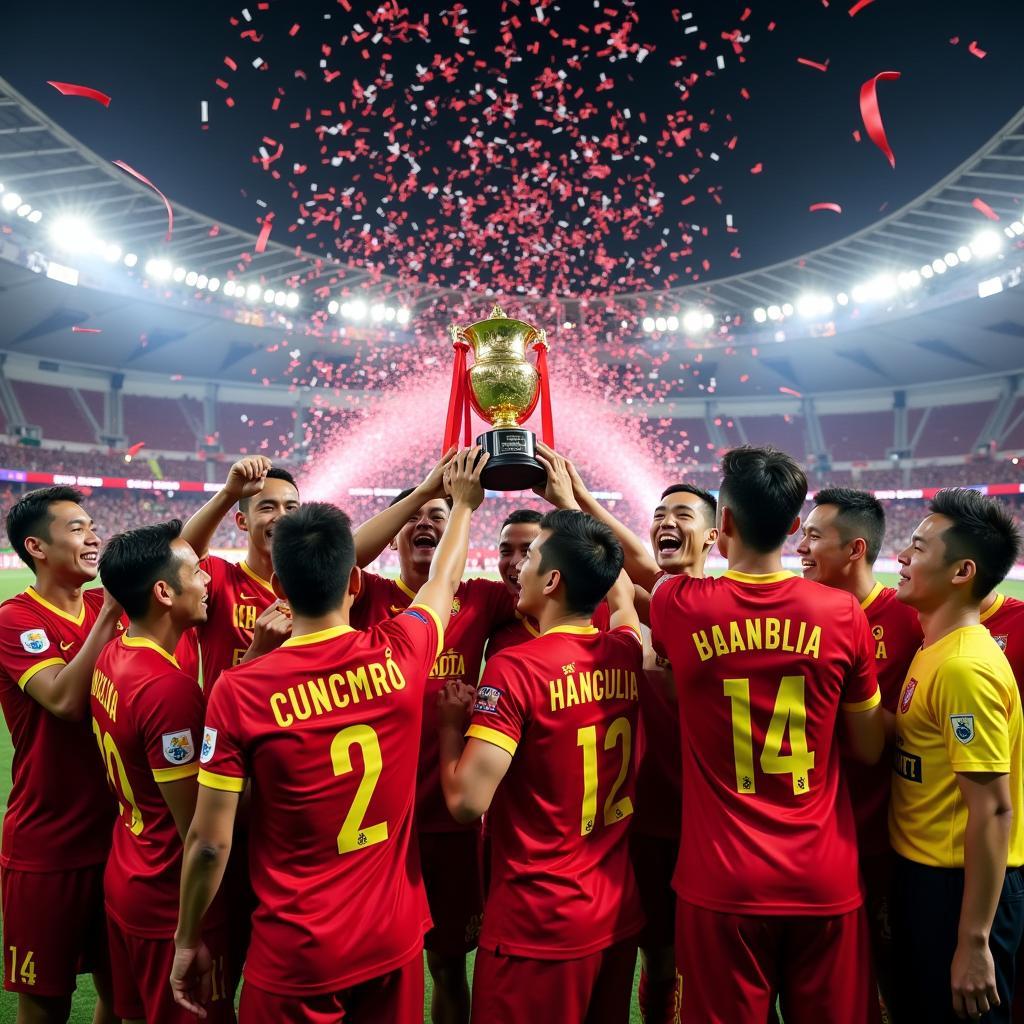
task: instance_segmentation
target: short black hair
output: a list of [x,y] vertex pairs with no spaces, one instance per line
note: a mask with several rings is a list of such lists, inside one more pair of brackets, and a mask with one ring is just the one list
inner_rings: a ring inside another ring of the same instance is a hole
[[72,502],[80,505],[84,497],[81,492],[69,486],[57,485],[26,492],[9,510],[6,517],[6,530],[11,545],[21,559],[36,573],[35,563],[25,546],[25,540],[31,536],[38,536],[48,542],[52,540],[49,529],[54,517],[50,511],[50,505],[61,502]]
[[871,492],[838,486],[825,488],[815,493],[814,506],[829,505],[835,506],[838,511],[835,523],[841,539],[844,544],[858,537],[865,541],[868,565],[874,564],[881,550],[885,535],[886,525],[884,508],[879,501]]
[[953,523],[942,535],[944,543],[947,563],[962,559],[972,560],[977,568],[972,590],[972,596],[980,601],[1003,580],[1020,555],[1021,534],[1011,512],[1004,504],[975,490],[967,488],[947,488],[939,491],[930,503],[930,512],[950,519]]
[[723,475],[719,499],[721,504],[728,505],[743,543],[762,554],[775,551],[783,545],[795,519],[799,514],[807,494],[807,481],[804,472],[790,455],[771,446],[757,447],[747,445],[735,448],[727,452],[720,461]]
[[715,527],[717,512],[717,502],[714,496],[707,490],[692,484],[683,483],[669,485],[661,494],[662,499],[673,493],[688,493],[698,498],[703,506],[705,518],[711,528]]
[[541,528],[552,532],[540,548],[540,572],[559,569],[565,589],[567,606],[572,613],[590,616],[614,584],[623,566],[624,556],[622,546],[609,527],[593,517],[578,510],[559,509],[546,513],[540,521]]
[[350,574],[355,562],[355,548],[349,516],[335,505],[324,502],[312,502],[281,518],[274,527],[272,542],[272,559],[275,573],[293,610],[300,614],[312,617],[320,616],[340,608],[347,590]]
[[[413,487],[408,487],[399,492],[389,503],[388,507],[391,507],[410,495],[416,489]],[[453,505],[453,500],[450,495],[445,494],[443,498],[450,509]]]
[[141,618],[148,613],[154,583],[164,581],[178,594],[181,589],[181,562],[170,545],[182,534],[182,519],[173,519],[166,522],[152,524],[118,534],[108,542],[100,557],[99,568],[103,585],[122,606],[131,621]]
[[503,521],[499,530],[499,534],[506,526],[522,524],[540,524],[543,518],[543,514],[534,509],[521,508],[523,509],[516,509],[509,513]]
[[[286,481],[298,490],[296,482],[291,472],[286,469],[274,466],[268,470],[265,480],[273,479]],[[248,496],[240,499],[238,503],[239,510],[244,513],[248,513],[249,506],[253,496]]]

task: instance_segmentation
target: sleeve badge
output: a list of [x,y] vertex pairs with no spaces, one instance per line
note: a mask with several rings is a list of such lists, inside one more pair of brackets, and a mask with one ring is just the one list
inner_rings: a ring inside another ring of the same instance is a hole
[[503,691],[498,688],[491,686],[481,686],[477,692],[477,697],[473,711],[495,714],[497,713],[498,704],[502,695]]
[[164,733],[162,737],[163,753],[166,760],[173,765],[183,765],[193,760],[195,754],[191,731],[187,729],[178,732]]
[[951,715],[950,719],[954,734],[962,744],[967,745],[975,738],[975,732],[974,717],[971,713],[967,715]]
[[201,763],[206,764],[213,758],[217,742],[218,732],[216,728],[208,727],[204,731],[204,735],[200,759]]
[[34,654],[39,654],[45,652],[51,646],[50,641],[44,629],[34,628],[21,633],[20,638],[21,645],[27,653]]

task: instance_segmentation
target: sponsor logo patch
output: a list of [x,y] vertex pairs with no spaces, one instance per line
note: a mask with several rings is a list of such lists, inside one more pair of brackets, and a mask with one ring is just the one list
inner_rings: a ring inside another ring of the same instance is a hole
[[451,616],[459,613],[461,609],[461,600],[456,597],[452,599],[451,612]]
[[208,726],[204,731],[204,735],[200,760],[203,764],[208,763],[214,755],[218,734],[217,729]]
[[911,678],[906,684],[901,699],[899,709],[901,713],[907,713],[912,702],[913,696],[918,684],[916,678]]
[[922,783],[922,764],[921,757],[898,748],[893,750],[893,768],[896,774],[910,782]]
[[20,634],[20,641],[25,651],[31,654],[37,654],[46,651],[50,646],[50,641],[43,629],[36,628],[28,630]]
[[972,713],[965,715],[951,715],[950,720],[955,736],[961,744],[968,745],[975,737],[975,732],[974,717]]
[[994,635],[993,638],[1001,650],[1005,652],[1007,646],[1008,638],[1008,634],[1004,634],[1000,635]]
[[166,760],[173,765],[180,765],[185,764],[194,759],[194,749],[191,730],[187,729],[181,731],[162,734],[163,753]]
[[477,692],[477,698],[474,707],[474,711],[489,713],[497,713],[498,704],[503,693],[500,689],[492,686],[481,686]]
[[74,645],[74,641],[67,642],[61,641],[59,645],[62,652],[65,652],[70,649]]

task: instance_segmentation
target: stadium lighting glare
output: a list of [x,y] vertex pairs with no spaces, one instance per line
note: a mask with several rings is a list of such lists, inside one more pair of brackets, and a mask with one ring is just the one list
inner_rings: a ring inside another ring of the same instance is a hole
[[287,294],[282,291],[277,291],[274,295],[274,304],[283,308],[287,300]]
[[762,307],[756,307],[753,312],[753,317],[756,323],[764,323],[767,319],[767,311]]
[[979,298],[989,297],[1003,291],[1003,283],[1001,277],[998,276],[978,282],[978,294]]
[[216,292],[220,289],[221,283],[219,278],[214,277],[209,279],[207,286],[208,289],[211,293]]
[[929,279],[934,276],[934,272],[930,264],[924,264],[920,269],[920,274],[923,279]]
[[59,218],[50,225],[49,234],[52,241],[58,248],[73,252],[77,252],[87,249],[94,241],[92,230],[86,222],[80,218],[71,216],[65,216]]
[[125,254],[123,262],[126,267],[131,268],[136,267],[138,260],[137,254],[129,252],[130,253]]
[[397,311],[396,316],[396,322],[403,326],[409,322],[411,314],[409,309],[405,307],[400,307]]
[[367,316],[368,310],[367,303],[361,299],[355,299],[348,304],[349,310],[348,315],[351,319],[358,320],[362,320]]
[[944,257],[944,261],[947,267],[952,268],[956,267],[960,261],[958,255],[954,252],[948,252]]
[[166,260],[153,258],[147,261],[145,268],[146,274],[159,280],[166,280],[171,276],[172,272],[171,264]]
[[782,313],[785,317],[789,317],[793,315],[794,311],[794,307],[792,303],[787,302],[782,305]]
[[300,298],[297,292],[288,292],[286,298],[286,306],[290,309],[294,309],[298,306]]
[[778,305],[772,304],[767,309],[767,315],[770,320],[775,321],[780,319],[782,315],[782,311]]
[[996,231],[990,229],[986,229],[977,233],[970,243],[970,247],[975,256],[984,258],[995,255],[1002,249],[1003,243],[1002,239]]
[[1010,224],[1011,231],[1017,236],[1024,234],[1024,224],[1019,219]]
[[229,297],[233,297],[236,293],[236,285],[234,281],[229,279],[229,280],[225,282],[223,289],[224,294]]
[[668,330],[674,332],[679,329],[680,321],[678,316],[674,315],[671,315],[666,318],[666,325]]
[[649,316],[645,316],[642,321],[641,327],[644,332],[651,333],[655,328],[655,321],[653,317]]
[[931,265],[933,271],[939,275],[944,274],[948,268],[943,259],[936,258]]
[[662,332],[666,331],[667,327],[667,319],[664,317],[656,317],[655,320],[655,327],[657,331]]
[[31,223],[36,224],[40,222],[43,216],[42,211],[38,210],[34,210],[28,215],[27,220]]
[[846,306],[849,302],[849,296],[844,292],[839,292],[836,297],[836,303],[841,306]]
[[263,301],[268,304],[273,304],[275,297],[275,291],[269,288],[264,290],[263,295]]
[[709,329],[713,327],[715,323],[715,318],[713,314],[707,312],[703,314],[703,326],[705,329]]
[[855,302],[860,303],[865,302],[869,298],[870,290],[868,285],[862,283],[854,286],[851,290],[852,297]]
[[18,217],[27,217],[32,211],[31,205],[27,203],[23,203],[17,208],[16,213]]
[[972,259],[973,255],[969,246],[965,245],[962,245],[955,251],[961,263],[969,262]]
[[336,315],[339,311],[339,305],[337,301],[333,299],[329,301],[327,308],[328,314],[332,316]]
[[189,271],[185,276],[185,284],[189,287],[195,287],[198,282],[198,274],[194,271]]
[[0,206],[6,211],[10,212],[14,210],[21,204],[22,200],[19,194],[15,192],[9,192],[4,194],[2,199],[0,199]]
[[259,284],[253,283],[248,286],[245,290],[245,298],[249,301],[256,301],[260,296],[261,290]]
[[370,311],[371,318],[375,323],[383,320],[385,316],[385,306],[381,303],[376,303],[371,306]]
[[688,333],[693,334],[699,332],[703,326],[703,317],[701,312],[697,310],[691,310],[684,314],[682,318],[683,329]]
[[175,268],[172,275],[172,279],[177,283],[182,282],[186,276],[186,269],[180,266]]
[[[394,307],[388,306],[385,311],[385,319],[390,322],[395,320],[396,315],[396,311]],[[572,324],[567,322],[562,326],[566,328],[571,328]]]
[[209,282],[209,278],[204,274],[199,274],[195,283],[197,288],[205,290],[207,287]]
[[108,243],[103,246],[102,256],[107,262],[116,263],[121,259],[122,253],[121,247],[115,243]]
[[798,298],[796,305],[798,313],[803,317],[808,318],[826,316],[832,312],[834,307],[832,300],[828,296],[812,294],[805,294]]

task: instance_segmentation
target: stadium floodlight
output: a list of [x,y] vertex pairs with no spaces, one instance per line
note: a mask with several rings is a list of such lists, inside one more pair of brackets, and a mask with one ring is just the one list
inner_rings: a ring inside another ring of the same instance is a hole
[[1016,236],[1024,235],[1024,222],[1017,220],[1010,224],[1011,229]]
[[198,274],[194,271],[189,271],[185,276],[185,284],[189,287],[195,287],[198,283]]
[[337,315],[339,311],[339,305],[337,301],[333,299],[329,301],[327,308],[328,314],[332,316]]
[[796,304],[797,311],[802,317],[809,318],[826,316],[833,311],[833,302],[828,296],[807,293],[799,297]]
[[22,200],[19,194],[15,192],[6,192],[0,200],[0,206],[6,211],[10,212],[14,210],[21,204]]
[[287,300],[287,294],[281,290],[274,293],[274,304],[283,308]]
[[773,321],[779,320],[782,315],[782,310],[778,305],[772,304],[767,309],[768,318]]
[[[395,320],[397,309],[388,305],[385,310],[385,319],[390,322]],[[562,326],[567,327],[571,327],[570,323],[567,322]]]
[[715,318],[713,314],[709,312],[705,312],[702,316],[702,324],[705,329],[709,329],[713,327],[715,323]]
[[841,306],[846,306],[849,302],[849,295],[845,292],[841,292],[836,295],[836,303]]
[[405,307],[400,307],[397,311],[396,316],[396,321],[403,326],[409,322],[411,314],[409,309]]
[[146,274],[159,280],[166,280],[171,276],[173,268],[167,260],[154,258],[147,261],[145,268]]
[[275,294],[275,290],[268,288],[264,290],[262,298],[265,303],[270,304],[274,303]]
[[349,308],[348,315],[351,319],[358,320],[366,319],[368,310],[367,303],[361,299],[354,299],[348,304]]
[[945,261],[939,258],[936,258],[931,265],[933,271],[937,274],[942,274],[946,272],[947,268]]
[[943,259],[947,267],[952,268],[956,267],[960,261],[958,255],[954,252],[948,252]]
[[49,235],[54,245],[61,249],[73,252],[83,251],[91,246],[94,241],[92,229],[82,218],[71,216],[61,216],[51,224],[49,230]]
[[216,292],[220,289],[221,283],[218,277],[214,277],[209,279],[207,287],[211,293]]
[[184,267],[178,266],[173,271],[172,278],[176,283],[180,283],[186,278],[186,271]]
[[677,315],[670,315],[666,320],[667,329],[672,332],[678,331],[679,327],[680,321]]
[[18,217],[27,217],[32,211],[31,205],[27,203],[23,203],[17,207],[16,213]]
[[690,334],[694,334],[702,330],[703,322],[703,316],[699,310],[690,310],[683,315],[682,320],[683,327],[686,333]]
[[794,312],[794,307],[792,303],[787,302],[783,304],[781,309],[783,316],[788,317],[792,316]]
[[261,292],[260,284],[252,283],[245,290],[245,298],[249,301],[254,302],[259,299]]
[[209,282],[209,278],[205,274],[201,274],[197,276],[196,285],[197,288],[205,290],[207,287]]
[[647,333],[653,332],[655,328],[655,319],[651,316],[645,316],[642,321],[642,330]]
[[667,331],[667,319],[664,317],[656,317],[655,320],[655,327],[657,331],[662,332]]
[[970,247],[975,256],[983,258],[995,255],[1002,249],[1003,243],[1002,239],[998,233],[991,229],[986,229],[977,233],[970,243]]
[[998,276],[978,282],[978,294],[979,298],[985,298],[999,293],[1003,291],[1003,283],[1001,277]]
[[223,289],[224,294],[229,297],[233,297],[236,293],[236,283],[230,279],[225,282]]
[[136,267],[138,260],[137,254],[129,252],[130,253],[125,254],[123,262],[126,267],[131,268]]
[[756,307],[753,312],[753,317],[756,323],[764,323],[767,319],[767,311],[762,307]]
[[923,279],[930,279],[934,276],[934,272],[932,268],[931,264],[923,264],[920,269],[920,274]]
[[960,245],[956,251],[956,253],[961,263],[969,262],[973,258],[973,253],[968,245]]
[[106,243],[103,247],[102,256],[107,262],[116,263],[121,259],[122,253],[121,247],[115,243]]
[[381,303],[374,303],[370,309],[370,315],[372,320],[376,322],[382,321],[385,316],[385,306]]
[[42,211],[38,210],[34,210],[28,215],[27,220],[31,223],[36,224],[40,222],[43,217]]

